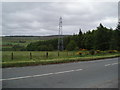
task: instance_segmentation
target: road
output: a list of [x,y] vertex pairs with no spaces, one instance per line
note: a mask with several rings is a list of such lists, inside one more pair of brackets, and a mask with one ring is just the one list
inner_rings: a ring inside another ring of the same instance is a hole
[[103,59],[94,61],[90,61],[71,63],[57,64],[47,65],[33,66],[23,67],[5,68],[2,70],[3,74],[3,79],[0,79],[0,82],[2,82],[3,88],[118,88],[118,58],[112,58],[110,59]]

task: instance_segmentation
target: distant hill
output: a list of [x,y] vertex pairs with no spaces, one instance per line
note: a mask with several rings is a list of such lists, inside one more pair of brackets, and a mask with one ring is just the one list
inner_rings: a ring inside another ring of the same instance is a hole
[[[1,39],[2,37],[2,48],[12,48],[13,45],[16,45],[27,46],[29,43],[38,41],[43,40],[48,40],[60,37],[57,35],[52,35],[50,36],[4,36],[0,37]],[[66,37],[71,35],[63,35],[63,37]]]
[[[17,40],[47,40],[56,38],[60,37],[57,35],[53,35],[49,36],[2,36],[2,40],[4,41],[5,40],[14,40],[12,41]],[[69,36],[71,35],[62,35],[64,37]]]

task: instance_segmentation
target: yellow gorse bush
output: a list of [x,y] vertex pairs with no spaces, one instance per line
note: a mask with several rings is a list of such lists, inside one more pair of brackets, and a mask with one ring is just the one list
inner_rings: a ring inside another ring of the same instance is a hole
[[108,53],[117,53],[119,51],[115,50],[108,50]]
[[79,51],[78,53],[77,51],[77,55],[82,55],[83,53]]

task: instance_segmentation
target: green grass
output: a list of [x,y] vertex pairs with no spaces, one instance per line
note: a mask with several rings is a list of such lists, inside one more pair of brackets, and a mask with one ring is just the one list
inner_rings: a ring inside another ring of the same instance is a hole
[[32,54],[32,59],[30,59],[30,53],[29,51],[17,51],[13,52],[14,58],[13,56],[13,61],[11,58],[11,54],[12,52],[10,51],[4,51],[2,55],[2,67],[18,67],[22,66],[37,65],[51,64],[60,63],[74,62],[79,61],[84,61],[95,60],[107,58],[116,57],[120,56],[120,53],[108,53],[104,54],[88,55],[80,55],[82,56],[75,54],[78,52],[74,51],[68,52],[67,51],[59,52],[60,57],[59,55],[58,57],[58,52],[56,51],[47,52],[50,54],[48,55],[50,56],[46,57],[46,53],[45,51],[41,52],[43,51],[33,51],[31,52]]
[[[59,52],[59,56],[58,57],[58,52],[56,51],[52,51],[48,52],[48,57],[46,57],[46,51],[31,51],[32,55],[32,59],[39,59],[37,60],[50,59],[56,58],[67,57],[65,56],[69,57],[72,56],[76,54],[77,53],[73,51],[69,52],[63,51],[65,52]],[[26,60],[24,61],[28,60],[29,62],[30,58],[30,51],[3,51],[2,54],[2,58],[3,60],[1,61],[5,62],[9,61],[7,62],[12,61],[22,61]],[[13,60],[11,59],[11,55],[13,52]]]
[[[41,38],[39,37],[2,37],[2,43],[3,47],[1,48],[12,48],[13,45],[16,45],[25,46],[25,47],[32,42],[35,42],[41,40]],[[20,43],[19,41],[26,41],[24,43]],[[3,45],[8,45],[9,44],[12,46],[5,46]]]
[[2,45],[8,45],[9,44],[14,45],[18,45],[18,44],[22,46],[26,46],[32,42],[40,41],[38,40],[28,40],[24,43],[17,42],[20,40],[13,41],[9,40],[11,41],[4,40],[3,42],[2,40]]
[[[2,38],[2,45],[9,45],[7,44],[17,45],[18,44],[22,46],[27,46],[29,43],[38,41],[43,40],[47,40],[56,38],[59,36],[33,36],[35,37],[31,36],[16,36],[18,37],[15,36],[13,37],[0,37],[1,40]],[[18,41],[27,41],[25,43],[21,43]],[[5,48],[7,47],[2,47]],[[12,46],[11,45],[11,47],[12,47]]]

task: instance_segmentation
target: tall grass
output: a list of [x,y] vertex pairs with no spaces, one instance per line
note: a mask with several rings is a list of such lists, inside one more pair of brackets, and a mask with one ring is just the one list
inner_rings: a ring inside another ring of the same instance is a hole
[[[48,57],[46,57],[46,52],[48,51],[31,51],[32,57],[32,59],[36,59],[40,60],[47,59],[59,58],[64,57],[75,56],[76,55],[75,51],[67,52],[68,51],[59,52],[59,57],[58,55],[58,51],[52,51],[48,52]],[[12,61],[21,61],[24,60],[22,61],[26,60],[30,60],[30,51],[3,51],[2,56],[2,60],[3,62]],[[11,55],[13,52],[13,60],[11,59]]]
[[46,57],[46,53],[45,51],[41,52],[43,51],[31,51],[32,55],[32,57],[30,60],[30,52],[28,51],[17,51],[13,52],[13,59],[11,58],[11,54],[12,52],[10,51],[4,51],[2,56],[2,60],[3,64],[2,62],[3,67],[8,67],[21,66],[36,65],[43,64],[41,65],[46,64],[62,63],[70,62],[83,61],[85,61],[94,60],[108,58],[115,57],[119,57],[120,55],[120,53],[114,53],[98,54],[93,55],[87,54],[79,55],[75,52],[77,51],[66,52],[68,51],[59,52],[59,57],[58,55],[58,51],[54,51],[48,52],[48,57]]

